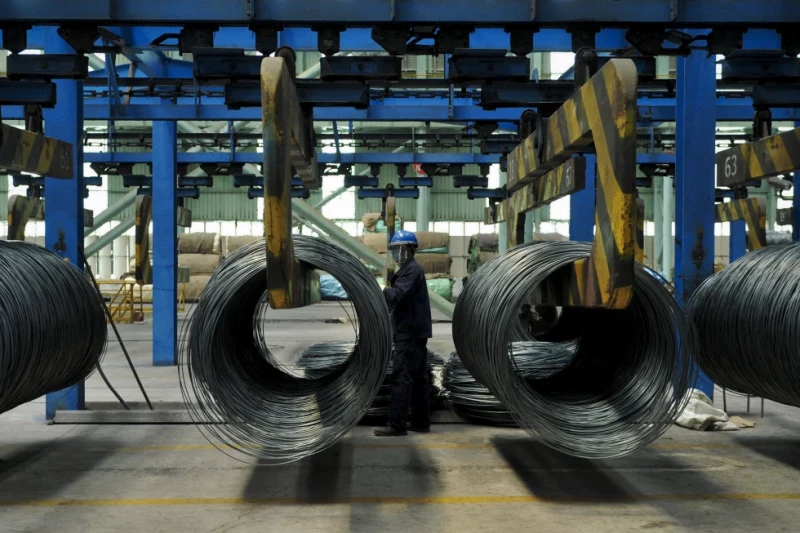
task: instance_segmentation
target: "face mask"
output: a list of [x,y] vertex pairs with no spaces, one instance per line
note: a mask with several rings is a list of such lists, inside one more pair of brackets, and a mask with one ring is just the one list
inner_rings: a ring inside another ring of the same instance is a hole
[[402,264],[404,261],[404,255],[403,250],[399,247],[397,248],[393,248],[390,250],[393,261],[398,264]]

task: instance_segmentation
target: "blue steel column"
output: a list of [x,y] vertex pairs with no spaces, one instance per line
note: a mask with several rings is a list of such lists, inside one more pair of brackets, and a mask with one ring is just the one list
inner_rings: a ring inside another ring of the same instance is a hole
[[[800,171],[795,171],[793,174],[793,199],[792,222],[792,235],[793,241],[800,241]],[[800,128],[800,122],[795,122],[795,128]]]
[[[74,180],[62,180],[50,178],[45,179],[46,203],[46,231],[45,242],[47,249],[55,252],[83,271],[83,264],[80,253],[83,247],[83,208],[84,204],[83,153],[81,138],[83,131],[83,82],[64,80],[56,80],[58,101],[54,109],[44,109],[45,132],[48,136],[71,143],[73,147],[73,163],[75,171]],[[46,395],[46,418],[53,419],[56,410],[76,410],[85,408],[85,388],[83,382],[72,387]],[[45,52],[49,54],[75,54],[74,50],[57,35],[55,28],[48,29],[45,45]]]
[[595,189],[596,179],[596,156],[592,154],[585,155],[586,161],[586,185],[585,189],[570,196],[570,206],[569,239],[572,241],[581,241],[588,242],[593,241],[594,235],[593,231],[595,218],[595,197],[596,193]]
[[176,223],[177,211],[177,126],[175,122],[155,121],[153,127],[153,265],[153,366],[169,366],[177,364],[177,227]]
[[746,252],[746,225],[744,221],[736,221],[730,223],[729,262],[732,262],[742,257]]
[[[678,293],[686,303],[700,283],[713,274],[714,240],[715,113],[716,72],[714,57],[707,58],[705,51],[694,51],[688,57],[678,57],[676,117],[676,201],[675,284]],[[713,383],[702,373],[698,377],[695,387],[713,398]]]

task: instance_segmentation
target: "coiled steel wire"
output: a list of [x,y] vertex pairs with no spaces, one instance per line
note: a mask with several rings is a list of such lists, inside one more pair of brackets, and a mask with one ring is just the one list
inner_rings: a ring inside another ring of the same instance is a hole
[[34,244],[17,241],[0,241],[0,413],[42,396],[75,385],[90,375],[104,353],[107,337],[106,321],[100,297],[81,271],[55,254]]
[[[287,369],[289,373],[298,374],[307,378],[317,378],[329,374],[348,359],[353,350],[354,342],[330,342],[311,345],[299,357],[296,364]],[[429,383],[429,404],[431,411],[437,410],[444,407],[442,395],[442,382],[444,370],[444,359],[428,348],[427,353],[427,371]],[[391,380],[392,362],[390,362],[382,384],[365,415],[368,421],[376,422],[378,418],[386,418],[388,414],[389,399],[391,391]]]
[[453,334],[456,348],[467,370],[502,402],[521,426],[548,446],[574,456],[589,458],[606,458],[626,455],[653,441],[671,425],[685,404],[684,393],[694,383],[693,332],[678,303],[669,293],[658,276],[638,263],[635,268],[633,300],[625,310],[612,310],[566,307],[551,330],[540,336],[541,341],[577,341],[577,348],[571,362],[557,373],[538,380],[525,380],[509,355],[509,344],[521,335],[514,323],[519,320],[518,312],[541,282],[558,269],[590,256],[591,244],[575,242],[547,242],[521,245],[483,265],[469,280],[456,305],[453,321]]
[[354,426],[368,409],[384,378],[391,353],[391,327],[388,309],[376,280],[356,258],[335,245],[314,237],[294,236],[294,248],[298,260],[329,273],[341,282],[351,299],[358,320],[367,320],[369,326],[360,330],[352,355],[332,372],[318,379],[306,379],[290,375],[275,366],[259,321],[258,306],[266,289],[266,246],[262,239],[236,251],[215,271],[186,327],[182,353],[181,388],[192,415],[209,439],[228,453],[232,449],[261,463],[276,464],[297,460],[320,451],[333,444]]
[[800,340],[797,333],[800,319],[800,244],[772,246],[748,253],[702,283],[690,299],[688,311],[699,338],[697,361],[701,368],[715,384],[740,393],[753,395],[794,406],[800,406]]
[[[467,370],[455,351],[450,356],[445,366],[444,385],[448,401],[454,411],[467,420],[475,423],[502,426],[517,426],[516,421],[501,402],[482,384],[476,380]],[[510,354],[522,378],[528,380],[548,377],[564,368],[572,359],[575,349],[575,343],[527,342],[513,342],[510,350]]]

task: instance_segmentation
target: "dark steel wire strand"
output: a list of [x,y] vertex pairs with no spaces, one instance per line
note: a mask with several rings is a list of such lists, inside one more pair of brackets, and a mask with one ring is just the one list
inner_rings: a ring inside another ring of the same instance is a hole
[[266,289],[266,249],[263,239],[239,249],[224,261],[211,278],[184,329],[181,356],[181,387],[188,406],[200,429],[220,448],[239,459],[254,458],[260,463],[279,464],[300,459],[323,450],[336,442],[360,420],[369,407],[384,378],[391,354],[391,328],[388,309],[376,280],[359,260],[332,243],[314,237],[294,236],[295,254],[299,260],[334,276],[346,290],[354,306],[357,322],[370,324],[360,330],[352,353],[345,362],[318,379],[306,379],[281,371],[267,344],[267,335],[263,328],[261,302]]
[[47,394],[65,389],[85,380],[99,363],[106,347],[107,329],[101,299],[81,271],[52,252],[33,244],[20,241],[0,241],[0,413]]
[[[454,411],[467,420],[475,423],[502,426],[517,426],[516,421],[501,402],[481,383],[476,380],[466,369],[458,354],[453,352],[447,362],[444,371],[444,387],[448,403]],[[527,342],[514,342],[508,352],[523,379],[540,379],[551,376],[565,367],[571,362],[576,348],[575,343]]]
[[693,361],[694,334],[678,303],[655,274],[638,263],[635,268],[634,295],[629,307],[623,310],[564,308],[557,325],[559,341],[577,340],[577,348],[571,362],[557,373],[542,379],[525,379],[509,354],[509,343],[525,339],[516,324],[519,310],[540,283],[558,269],[589,256],[591,244],[575,242],[538,242],[519,246],[483,265],[470,279],[456,304],[453,322],[453,335],[457,351],[467,370],[509,410],[520,426],[552,448],[574,456],[589,458],[617,457],[631,453],[653,441],[667,430],[685,404],[685,391],[694,384],[695,368]]
[[800,337],[797,326],[800,321],[800,244],[770,246],[747,254],[702,283],[689,302],[688,312],[698,334],[699,344],[696,358],[700,367],[714,383],[736,393],[753,395],[789,405],[800,406]]

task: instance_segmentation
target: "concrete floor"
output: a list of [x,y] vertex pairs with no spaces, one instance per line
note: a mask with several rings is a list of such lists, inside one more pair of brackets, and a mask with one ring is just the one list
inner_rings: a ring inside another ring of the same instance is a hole
[[[359,427],[333,449],[303,461],[279,467],[257,467],[235,461],[213,448],[192,425],[151,426],[45,425],[42,402],[34,402],[0,416],[0,532],[268,532],[421,531],[427,532],[532,531],[586,532],[669,531],[798,531],[800,522],[800,411],[768,402],[764,419],[757,416],[758,402],[748,417],[758,423],[754,429],[725,433],[701,433],[674,427],[656,443],[627,458],[592,462],[563,456],[540,445],[521,431],[455,424],[436,425],[432,433],[381,441],[371,436],[371,428]],[[163,406],[181,400],[175,368],[152,368],[149,326],[131,325],[121,328],[150,395]],[[276,344],[290,349],[301,337],[304,343],[352,339],[350,325],[325,323],[325,316],[337,314],[336,308],[323,308],[301,318],[315,322],[297,322],[291,315],[268,326]],[[138,394],[118,349],[112,342],[103,368],[126,399],[136,399]],[[107,406],[113,398],[96,376],[87,383],[87,401]],[[432,348],[445,356],[452,348],[448,324],[437,324]],[[744,399],[729,399],[731,413],[744,413]]]

